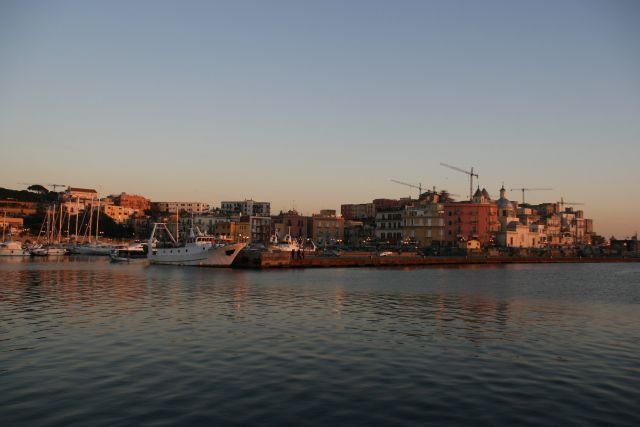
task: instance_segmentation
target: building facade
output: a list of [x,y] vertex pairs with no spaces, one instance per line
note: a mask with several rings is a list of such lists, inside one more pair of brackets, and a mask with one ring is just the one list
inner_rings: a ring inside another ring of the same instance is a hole
[[381,208],[376,210],[375,231],[375,235],[377,240],[382,242],[395,243],[402,241],[403,237],[402,222],[402,218],[404,211],[404,207],[396,206],[398,207]]
[[165,213],[174,214],[176,211],[189,213],[200,214],[209,211],[210,207],[209,204],[201,202],[151,202],[151,209],[155,210],[161,213]]
[[336,217],[336,210],[321,210],[319,214],[314,214],[312,217],[312,239],[320,244],[341,243],[344,239],[344,226],[345,220],[341,217]]
[[280,238],[289,233],[292,237],[306,239],[311,237],[311,229],[312,222],[311,217],[300,215],[296,210],[291,210],[285,213],[280,213],[279,215],[272,217],[273,228],[272,233],[276,233]]
[[142,196],[138,195],[133,195],[123,192],[118,195],[112,196],[110,197],[115,205],[130,208],[138,212],[144,213],[145,211],[150,209],[151,205],[150,200]]
[[341,205],[341,213],[342,217],[346,220],[360,220],[371,219],[375,218],[375,207],[374,203],[364,203],[362,204],[345,204]]
[[420,246],[424,247],[428,246],[439,245],[442,243],[444,234],[444,205],[440,203],[421,203],[414,206],[407,206],[403,212],[401,217],[402,237],[403,241],[414,242]]
[[271,215],[270,202],[258,202],[248,199],[250,200],[238,201],[221,201],[221,212],[228,215],[237,214],[244,216],[257,216],[268,217]]
[[498,218],[497,205],[493,203],[487,191],[478,189],[474,195],[471,201],[453,202],[446,202],[444,205],[444,240],[448,246],[457,246],[457,242],[476,239],[483,245],[493,244],[500,229],[500,225]]
[[135,214],[136,210],[132,208],[114,205],[105,205],[102,209],[104,214],[111,218],[115,222],[121,224],[125,223]]

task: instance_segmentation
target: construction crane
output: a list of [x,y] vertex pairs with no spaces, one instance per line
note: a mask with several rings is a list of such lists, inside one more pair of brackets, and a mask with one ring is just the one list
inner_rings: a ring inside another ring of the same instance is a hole
[[560,208],[560,213],[564,212],[564,205],[584,205],[584,203],[576,202],[565,202],[562,196],[560,202],[557,202]]
[[513,188],[509,190],[512,191],[521,191],[522,193],[522,204],[526,203],[525,202],[525,192],[528,191],[550,191],[553,189],[549,188]]
[[422,193],[422,184],[420,183],[418,183],[418,185],[411,184],[396,180],[393,179],[389,180],[395,183],[411,187],[419,190],[418,199]]
[[443,163],[440,163],[440,165],[466,174],[469,175],[470,179],[470,185],[469,200],[472,200],[473,194],[473,181],[474,175],[477,179],[478,178],[478,174],[474,173],[474,168],[472,167],[470,171],[467,171],[463,169]]
[[[52,187],[54,192],[56,192],[56,189],[59,187],[67,187],[67,185],[63,184],[44,184],[45,185],[43,186]],[[17,184],[30,186],[33,185],[41,185],[43,184],[36,183],[26,183],[22,182]]]

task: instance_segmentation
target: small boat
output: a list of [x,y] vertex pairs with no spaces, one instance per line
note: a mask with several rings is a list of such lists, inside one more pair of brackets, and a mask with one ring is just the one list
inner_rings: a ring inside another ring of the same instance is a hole
[[302,249],[301,245],[297,240],[292,237],[289,229],[289,233],[285,235],[283,239],[279,239],[279,237],[277,233],[272,236],[270,240],[270,248],[273,250],[287,252],[298,251]]
[[[29,255],[29,251],[23,248],[22,243],[20,242],[10,240],[5,242],[5,231],[7,227],[6,212],[4,212],[4,215],[2,231],[2,242],[0,242],[0,256],[22,256]],[[11,232],[8,237],[11,238]]]
[[44,246],[30,250],[30,256],[62,256],[68,254],[68,250],[62,246],[54,245],[44,245]]
[[0,243],[0,256],[27,256],[30,254],[29,251],[23,248],[21,243],[16,241],[6,241]]
[[310,239],[307,240],[307,244],[296,239],[291,236],[289,228],[289,233],[285,235],[283,239],[279,239],[279,237],[277,233],[273,235],[270,239],[269,250],[277,252],[291,252],[295,251],[299,252],[302,251],[307,253],[316,251],[317,247]]
[[146,244],[139,243],[128,246],[113,248],[110,254],[111,262],[129,262],[136,259],[147,259],[147,253]]
[[111,254],[113,247],[109,245],[97,242],[81,245],[77,245],[73,250],[73,254],[84,255],[107,256]]
[[[199,229],[191,229],[188,237],[182,242],[173,237],[165,223],[155,223],[148,245],[149,249],[147,257],[151,264],[159,264],[189,266],[224,267],[229,267],[247,243],[227,243],[218,241],[215,237],[201,233]],[[169,241],[157,239],[157,237],[167,237]]]

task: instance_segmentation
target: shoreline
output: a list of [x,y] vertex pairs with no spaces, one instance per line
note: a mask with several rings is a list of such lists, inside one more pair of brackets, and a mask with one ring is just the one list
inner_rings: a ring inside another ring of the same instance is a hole
[[581,257],[577,256],[567,257],[507,257],[485,256],[408,256],[402,255],[381,257],[376,255],[315,256],[310,255],[302,259],[293,259],[289,253],[259,253],[241,254],[231,267],[241,269],[301,268],[333,268],[384,267],[434,266],[481,265],[530,264],[586,263],[627,263],[640,262],[640,257]]

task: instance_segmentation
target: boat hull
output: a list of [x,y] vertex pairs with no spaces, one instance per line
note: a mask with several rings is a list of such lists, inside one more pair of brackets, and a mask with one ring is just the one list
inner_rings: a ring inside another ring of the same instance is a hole
[[29,251],[21,249],[14,249],[0,248],[0,256],[28,256],[30,255]]
[[149,263],[154,264],[188,266],[213,267],[230,267],[233,262],[242,249],[247,245],[243,243],[238,243],[215,247],[195,247],[187,248],[183,247],[175,248],[163,248],[153,249],[148,255]]

